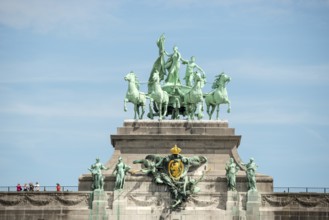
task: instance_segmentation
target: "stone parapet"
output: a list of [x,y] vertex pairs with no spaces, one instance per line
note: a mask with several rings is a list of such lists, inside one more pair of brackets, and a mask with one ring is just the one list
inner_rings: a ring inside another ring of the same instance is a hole
[[[101,219],[119,219],[132,219],[136,220],[141,219],[162,219],[166,220],[181,219],[198,219],[203,220],[222,219],[226,220],[237,219],[255,219],[268,220],[286,219],[321,220],[329,220],[329,193],[259,193],[259,197],[257,196],[248,199],[248,195],[244,192],[208,193],[202,192],[196,197],[192,197],[178,210],[169,210],[170,196],[164,189],[152,189],[160,192],[149,193],[143,182],[121,191],[112,192],[106,191],[107,196],[100,194],[96,197],[103,202],[106,197],[106,203],[102,203],[102,209],[108,214],[108,218],[98,218]],[[47,220],[86,220],[93,216],[90,204],[90,196],[92,192],[65,192],[61,193],[53,192],[0,192],[0,220]],[[256,213],[256,216],[247,215],[251,213]],[[248,201],[256,204],[248,204]]]
[[175,120],[164,120],[160,121],[148,120],[125,120],[122,127],[117,128],[117,135],[139,135],[137,134],[145,135],[152,135],[157,134],[168,135],[172,134],[177,135],[225,135],[234,135],[234,129],[228,127],[228,122],[224,121],[197,121]]
[[68,219],[73,220],[85,220],[89,219],[90,209],[90,198],[91,192],[11,192],[3,193],[0,193],[0,220],[48,220]]
[[261,219],[275,220],[278,219],[288,219],[323,220],[329,220],[329,193],[265,193],[261,195],[261,206],[259,210]]

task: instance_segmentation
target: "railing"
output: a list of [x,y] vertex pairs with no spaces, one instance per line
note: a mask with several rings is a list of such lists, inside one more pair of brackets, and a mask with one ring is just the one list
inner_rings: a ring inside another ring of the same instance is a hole
[[[16,192],[17,190],[16,186],[0,186],[0,192]],[[61,190],[59,191],[67,191],[71,192],[74,191],[78,191],[78,186],[61,186]],[[40,190],[38,191],[57,191],[57,190],[56,186],[39,186]],[[24,192],[22,188],[22,191],[20,192]],[[34,188],[34,192],[36,191]],[[23,188],[23,186],[21,187]]]
[[329,188],[325,187],[274,187],[274,192],[292,193],[329,193]]
[[[329,188],[327,187],[274,187],[274,192],[291,193],[329,193]],[[16,192],[16,186],[0,186],[0,192]],[[67,191],[71,192],[78,191],[78,186],[61,186],[61,191]],[[40,186],[40,191],[57,191],[56,186]]]

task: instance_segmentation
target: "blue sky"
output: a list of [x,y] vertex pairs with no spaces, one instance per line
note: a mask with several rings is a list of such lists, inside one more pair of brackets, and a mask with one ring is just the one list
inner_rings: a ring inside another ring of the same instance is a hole
[[[208,82],[203,92],[211,91],[211,82],[218,73],[224,71],[233,78],[227,86],[232,106],[231,114],[226,113],[226,106],[221,107],[221,119],[226,120],[242,138],[238,151],[244,162],[253,156],[259,166],[259,172],[273,176],[275,186],[293,186],[328,187],[329,129],[329,0],[323,0],[235,0],[198,1],[194,0],[117,1],[111,0],[77,1],[47,0],[0,0],[0,185],[15,185],[19,183],[39,181],[40,185],[55,185],[58,181],[63,185],[77,185],[79,174],[88,173],[87,169],[98,156],[104,164],[114,151],[110,143],[110,134],[115,134],[117,127],[122,126],[123,120],[133,118],[133,106],[128,104],[128,112],[123,112],[123,100],[127,87],[123,77],[131,70],[137,73],[140,81],[144,82],[148,79],[151,68],[158,54],[156,40],[164,32],[166,36],[165,49],[171,53],[174,45],[178,46],[183,58],[196,57],[196,63],[205,70]],[[140,89],[146,93],[147,89],[144,83]],[[182,66],[181,75],[186,70]]]

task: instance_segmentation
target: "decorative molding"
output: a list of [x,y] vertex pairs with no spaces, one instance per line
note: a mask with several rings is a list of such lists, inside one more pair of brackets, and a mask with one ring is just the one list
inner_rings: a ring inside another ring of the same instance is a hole
[[196,207],[209,207],[207,206],[217,205],[219,201],[219,198],[215,198],[213,197],[209,200],[208,201],[204,200],[197,199],[196,197],[190,197],[188,200],[192,202]]
[[62,204],[68,206],[72,206],[77,205],[81,203],[88,205],[89,204],[90,196],[88,193],[87,195],[83,195],[69,196],[56,195],[55,197],[57,201],[58,201]]
[[24,196],[24,200],[25,200],[29,203],[34,206],[44,206],[50,204],[53,200],[54,202],[54,196],[48,196],[50,195],[43,196],[45,195],[39,195],[33,194],[31,195],[26,195]]
[[1,196],[0,199],[0,205],[5,206],[12,206],[19,205],[23,200],[23,196],[18,196],[14,195],[16,196],[10,196],[9,198],[5,196]]
[[263,194],[262,197],[262,206],[265,207],[284,207],[290,205],[299,205],[303,207],[308,207],[325,206],[329,206],[329,196],[327,195],[308,194],[302,195],[304,194]]
[[40,193],[20,193],[14,194],[10,193],[8,194],[0,195],[0,207],[3,206],[18,206],[18,205],[22,206],[26,205],[39,206],[43,206],[59,204],[66,206],[72,206],[79,205],[88,206],[89,202],[90,195],[88,194],[71,194],[67,193],[63,194],[55,193],[46,193],[48,194]]
[[127,196],[128,198],[128,200],[132,201],[138,206],[146,207],[155,206],[160,206],[165,203],[164,202],[165,199],[161,196],[156,196],[158,197],[153,196],[148,198],[149,197],[145,195],[141,195],[131,194]]

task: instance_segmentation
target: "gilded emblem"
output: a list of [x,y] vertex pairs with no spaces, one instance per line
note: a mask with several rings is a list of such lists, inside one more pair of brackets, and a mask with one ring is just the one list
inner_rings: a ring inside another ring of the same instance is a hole
[[168,170],[169,174],[172,179],[177,180],[180,178],[183,173],[184,169],[184,165],[181,160],[174,159],[172,160],[168,163]]
[[166,184],[171,194],[172,201],[171,208],[175,208],[188,199],[189,196],[196,195],[201,189],[196,185],[204,178],[205,170],[202,174],[200,178],[196,179],[186,176],[190,168],[195,168],[199,167],[207,162],[207,158],[203,156],[199,156],[185,157],[180,154],[181,150],[176,144],[170,151],[171,155],[164,156],[154,155],[147,155],[144,159],[140,160],[136,160],[132,163],[140,163],[144,166],[141,171],[146,174],[151,174],[153,177],[153,181],[158,184]]

